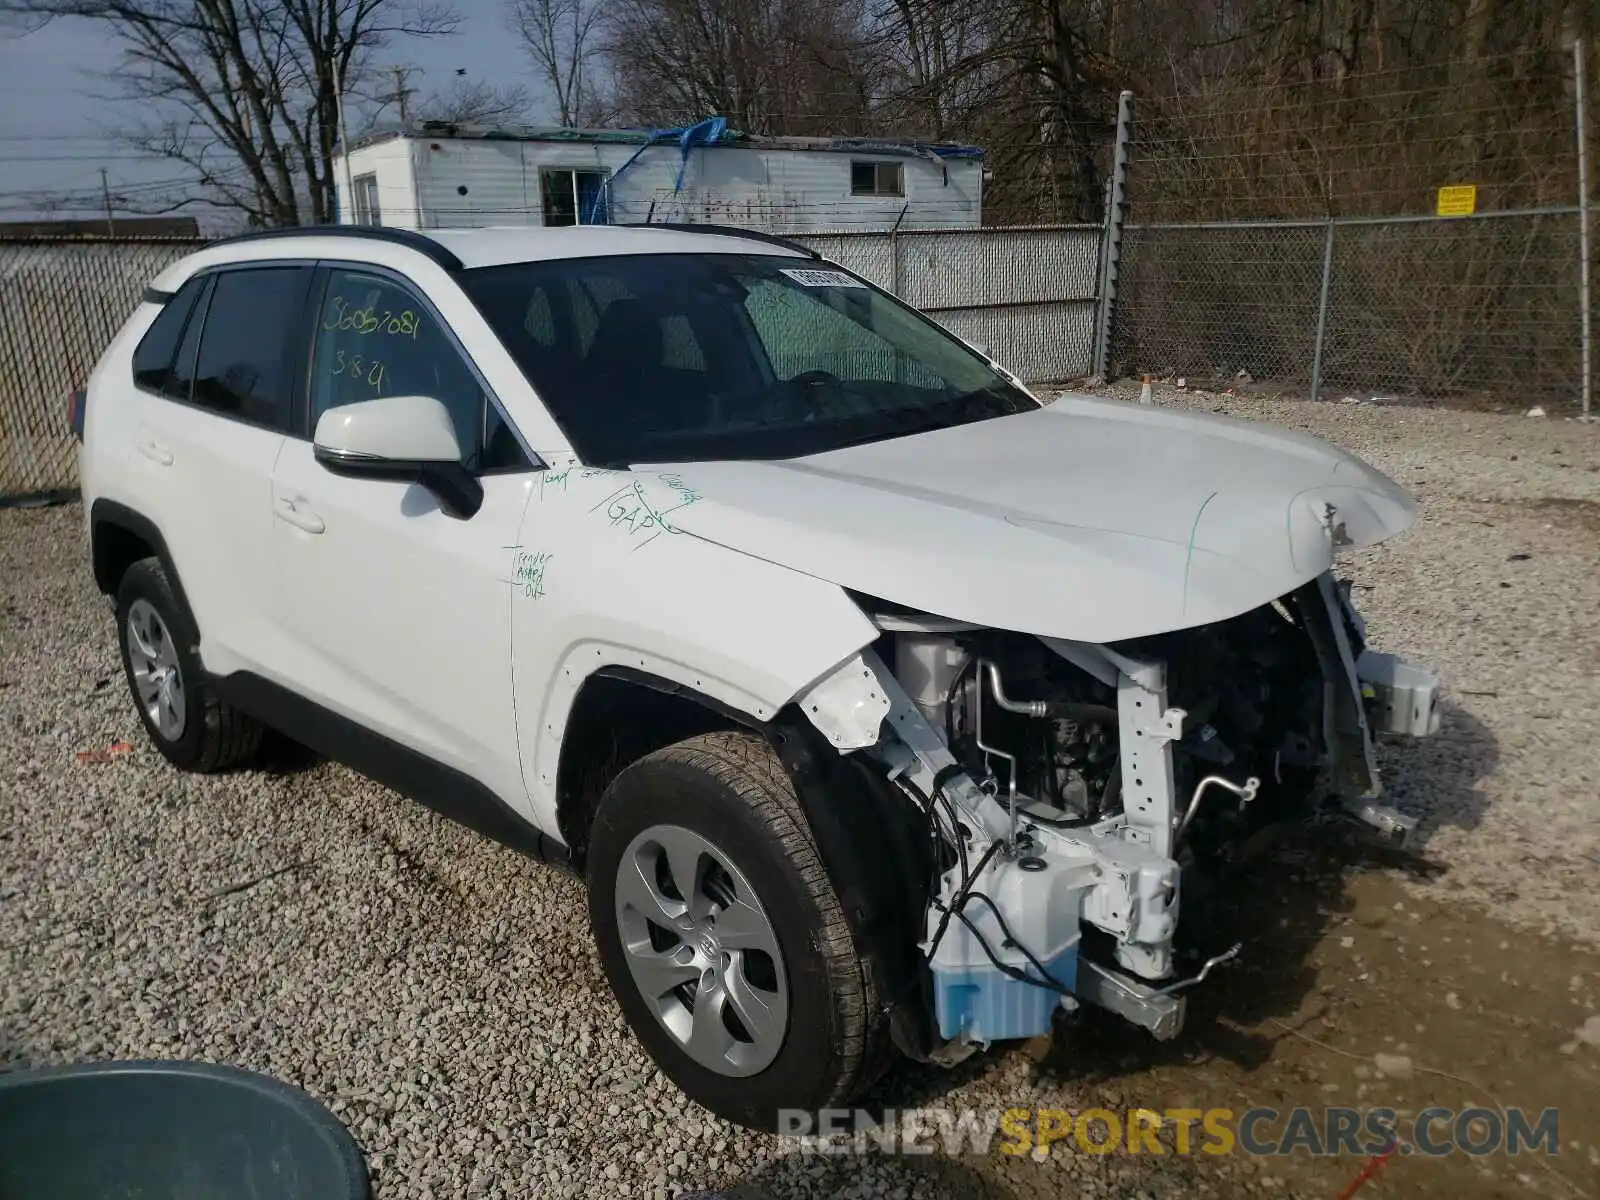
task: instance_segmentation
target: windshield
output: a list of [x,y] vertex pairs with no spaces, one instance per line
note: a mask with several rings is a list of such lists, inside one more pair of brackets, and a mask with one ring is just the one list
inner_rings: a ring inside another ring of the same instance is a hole
[[600,466],[713,459],[785,458],[1026,411],[1038,405],[962,343],[896,300],[839,270],[806,259],[765,255],[673,254],[550,260],[474,269],[463,274],[466,289],[551,411],[582,460]]

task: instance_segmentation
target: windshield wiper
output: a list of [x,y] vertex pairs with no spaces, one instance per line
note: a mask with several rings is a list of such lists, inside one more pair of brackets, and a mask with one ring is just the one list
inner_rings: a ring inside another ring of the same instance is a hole
[[875,429],[861,434],[832,441],[827,449],[837,449],[874,442],[896,437],[910,436],[949,427],[949,422],[922,409],[892,409],[871,414],[880,421]]
[[[985,417],[1009,415],[1027,411],[1033,404],[1024,402],[1026,398],[1007,386],[991,384],[982,388],[955,396],[946,402],[958,405],[958,412],[969,419],[981,419]],[[989,411],[972,415],[976,402],[985,399],[990,400]]]

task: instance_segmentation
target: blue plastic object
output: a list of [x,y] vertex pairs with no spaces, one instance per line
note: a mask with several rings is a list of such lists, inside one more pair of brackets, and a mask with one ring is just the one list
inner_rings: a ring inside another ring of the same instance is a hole
[[[1031,984],[1012,978],[987,961],[981,965],[956,967],[933,966],[935,1005],[941,1036],[948,1039],[962,1035],[983,1045],[995,1041],[1030,1038],[1050,1031],[1052,1014],[1059,1005],[1061,994],[1051,987]],[[1052,979],[1069,990],[1075,986],[1078,949],[1076,941],[1052,960],[1042,960]],[[1042,978],[1031,966],[1024,969],[1033,978]]]
[[0,1074],[0,1198],[63,1200],[241,1198],[256,1200],[370,1200],[368,1171],[353,1138],[331,1113],[306,1093],[274,1079],[233,1067],[196,1062],[130,1061],[34,1069]]
[[680,161],[673,192],[681,191],[690,155],[695,146],[716,144],[728,130],[726,117],[712,116],[687,127],[657,129],[649,132],[643,145],[614,172],[591,206],[588,224],[602,223],[598,219],[604,199],[604,193],[652,146],[670,139],[677,140],[679,147]]

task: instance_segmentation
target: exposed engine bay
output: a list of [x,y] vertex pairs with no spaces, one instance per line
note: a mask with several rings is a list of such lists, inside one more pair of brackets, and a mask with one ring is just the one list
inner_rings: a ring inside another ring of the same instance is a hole
[[1332,800],[1393,843],[1404,842],[1412,822],[1383,805],[1373,745],[1378,732],[1424,736],[1438,728],[1435,675],[1369,648],[1348,588],[1328,573],[1265,606],[1216,623],[1105,646],[1005,632],[871,602],[871,616],[884,635],[866,659],[888,691],[890,737],[868,751],[885,762],[891,779],[925,814],[940,873],[930,884],[925,942],[938,1027],[953,1060],[979,1044],[1045,1033],[1055,1010],[1094,1002],[1168,1038],[1181,1029],[1185,992],[1238,947],[1180,972],[1179,914],[1182,900],[1200,904],[1209,886],[1224,886],[1233,855],[1264,825],[1305,816]]

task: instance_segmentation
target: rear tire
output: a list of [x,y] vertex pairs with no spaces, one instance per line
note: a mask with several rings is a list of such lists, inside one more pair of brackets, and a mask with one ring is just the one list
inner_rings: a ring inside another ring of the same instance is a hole
[[152,744],[174,765],[185,770],[204,773],[224,770],[245,763],[259,748],[263,731],[259,723],[222,702],[198,658],[198,633],[183,606],[177,602],[158,559],[148,557],[131,565],[122,577],[116,595],[116,630],[124,669],[133,702]]
[[852,936],[787,773],[772,748],[756,735],[720,731],[692,738],[648,755],[619,774],[602,797],[591,833],[588,867],[590,919],[608,980],[633,1031],[658,1066],[685,1094],[720,1117],[751,1128],[778,1130],[780,1109],[815,1111],[844,1103],[868,1081],[866,1043],[875,1001]]

